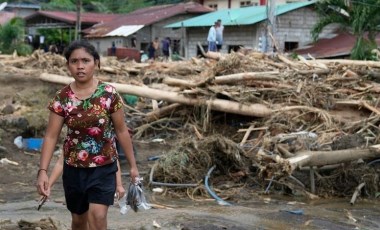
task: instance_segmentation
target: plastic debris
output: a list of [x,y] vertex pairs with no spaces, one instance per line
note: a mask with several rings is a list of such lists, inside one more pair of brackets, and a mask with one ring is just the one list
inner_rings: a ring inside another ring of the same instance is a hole
[[153,226],[156,228],[161,228],[161,225],[155,220],[153,220]]
[[299,210],[281,210],[279,211],[286,212],[297,215],[303,215],[304,213],[305,212],[301,209],[297,209]]
[[126,195],[119,200],[120,212],[121,214],[125,214],[127,213],[129,209],[133,209],[136,212],[140,210],[146,210],[151,208],[151,207],[147,202],[143,191],[142,182],[140,182],[144,179],[142,178],[137,177],[134,183],[130,183],[127,195]]

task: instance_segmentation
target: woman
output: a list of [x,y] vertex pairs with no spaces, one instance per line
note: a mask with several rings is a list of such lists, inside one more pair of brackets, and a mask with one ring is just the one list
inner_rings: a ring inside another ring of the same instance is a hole
[[52,155],[63,125],[67,125],[67,133],[64,143],[64,165],[62,179],[67,207],[72,216],[72,229],[107,229],[107,215],[109,206],[113,204],[116,186],[117,156],[115,141],[116,136],[130,165],[130,175],[133,183],[139,175],[133,152],[131,139],[124,121],[124,115],[122,107],[122,101],[115,88],[94,78],[95,67],[100,67],[100,57],[94,47],[87,41],[82,40],[72,42],[64,52],[68,69],[75,80],[60,90],[47,107],[50,111],[49,120],[41,152],[40,167],[38,171],[37,188],[39,194],[46,196],[50,195],[47,171]]

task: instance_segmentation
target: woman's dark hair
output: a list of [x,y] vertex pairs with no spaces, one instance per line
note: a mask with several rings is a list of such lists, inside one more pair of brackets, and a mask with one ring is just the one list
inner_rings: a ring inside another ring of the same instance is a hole
[[69,59],[73,51],[79,49],[83,48],[87,52],[91,55],[93,56],[95,62],[97,59],[99,62],[98,66],[100,69],[100,58],[99,54],[93,45],[86,40],[75,40],[67,47],[66,48],[64,52],[64,55],[67,61],[69,61]]

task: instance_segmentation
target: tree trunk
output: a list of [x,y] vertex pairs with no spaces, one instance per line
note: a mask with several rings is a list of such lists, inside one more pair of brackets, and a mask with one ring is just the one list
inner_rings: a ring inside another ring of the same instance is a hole
[[[266,117],[272,114],[272,110],[266,106],[261,104],[243,104],[236,102],[227,100],[219,99],[206,99],[190,98],[178,93],[148,88],[150,87],[144,87],[132,85],[115,83],[108,83],[115,87],[120,93],[125,93],[152,99],[168,101],[170,102],[196,106],[209,106],[213,110],[242,115],[260,117]],[[62,84],[68,84],[74,80],[72,78],[51,74],[43,73],[40,77],[41,80]]]

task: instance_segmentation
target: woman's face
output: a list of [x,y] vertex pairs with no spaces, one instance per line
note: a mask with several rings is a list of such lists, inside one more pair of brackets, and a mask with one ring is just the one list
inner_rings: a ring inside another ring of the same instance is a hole
[[79,48],[81,49],[77,49],[72,52],[67,63],[69,71],[76,81],[81,82],[86,82],[92,79],[93,77],[96,66],[98,66],[98,61],[99,60],[95,61],[93,56],[87,52],[84,48]]

